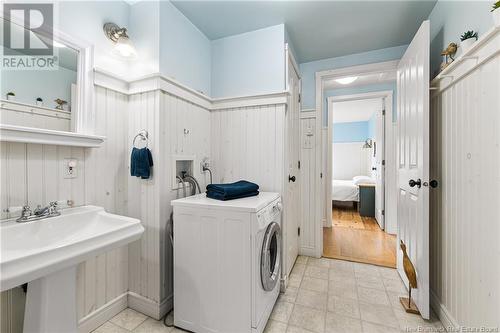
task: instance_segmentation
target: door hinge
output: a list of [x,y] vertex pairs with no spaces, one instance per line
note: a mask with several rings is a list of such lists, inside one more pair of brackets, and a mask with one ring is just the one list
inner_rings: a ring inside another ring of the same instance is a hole
[[299,92],[298,97],[298,103],[301,103],[301,95]]
[[320,173],[320,178],[323,178],[323,173]]
[[385,166],[385,160],[382,160],[382,165]]
[[385,216],[385,210],[382,210],[381,214],[384,216]]
[[298,164],[298,169],[302,168],[301,167],[301,163],[299,159]]
[[386,112],[386,111],[384,108],[382,111],[382,115],[385,116]]
[[298,236],[300,236],[300,231],[301,233],[300,227],[298,227]]

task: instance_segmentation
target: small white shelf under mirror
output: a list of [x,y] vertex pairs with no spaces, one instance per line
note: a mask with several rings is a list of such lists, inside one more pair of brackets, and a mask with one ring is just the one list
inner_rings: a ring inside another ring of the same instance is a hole
[[104,141],[107,138],[103,136],[85,134],[70,132],[45,129],[12,125],[0,124],[0,141],[41,144],[83,147],[94,148],[99,147]]

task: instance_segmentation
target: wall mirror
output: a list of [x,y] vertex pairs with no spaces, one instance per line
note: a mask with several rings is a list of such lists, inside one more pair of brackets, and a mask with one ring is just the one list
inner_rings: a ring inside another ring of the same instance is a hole
[[[0,23],[2,31],[0,35],[2,48],[2,60],[0,86],[0,137],[2,141],[41,143],[64,145],[97,147],[105,138],[94,135],[93,78],[92,46],[56,30],[49,34],[42,29],[32,30],[28,29],[16,17],[2,18]],[[33,48],[46,49],[48,43],[53,45],[51,54],[43,55],[33,53]],[[8,31],[3,33],[8,24]],[[27,41],[29,37],[29,48]],[[8,33],[9,37],[4,38]]]

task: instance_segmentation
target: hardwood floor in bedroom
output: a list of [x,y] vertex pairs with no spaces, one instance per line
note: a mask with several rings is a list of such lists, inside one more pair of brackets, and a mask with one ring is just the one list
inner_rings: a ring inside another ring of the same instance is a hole
[[338,207],[334,206],[332,209],[332,220],[333,225],[331,228],[323,227],[323,256],[330,258],[339,259],[372,264],[389,267],[396,267],[396,236],[388,234],[381,230],[374,218],[360,216],[358,211],[351,207]]

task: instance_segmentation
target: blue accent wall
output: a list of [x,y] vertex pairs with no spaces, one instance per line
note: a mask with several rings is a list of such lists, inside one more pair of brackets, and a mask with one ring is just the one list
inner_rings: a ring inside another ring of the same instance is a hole
[[333,125],[333,143],[363,142],[368,138],[370,138],[369,131],[369,121],[361,121],[357,122],[335,123]]
[[[431,77],[434,77],[439,68],[443,58],[440,54],[442,50],[446,48],[450,42],[460,43],[460,35],[469,30],[478,31],[479,37],[493,27],[493,19],[490,10],[494,1],[449,1],[439,0],[429,16],[430,24],[431,48]],[[459,49],[458,54],[462,51]]]
[[400,59],[406,50],[407,45],[400,46],[377,50],[345,56],[304,63],[300,64],[300,67],[302,79],[302,109],[308,109],[315,108],[315,73],[320,71],[365,64],[388,61]]
[[216,98],[271,93],[283,91],[285,82],[285,58],[284,54],[285,34],[284,24],[280,24],[250,32],[215,40],[211,44],[211,79],[212,97]]

